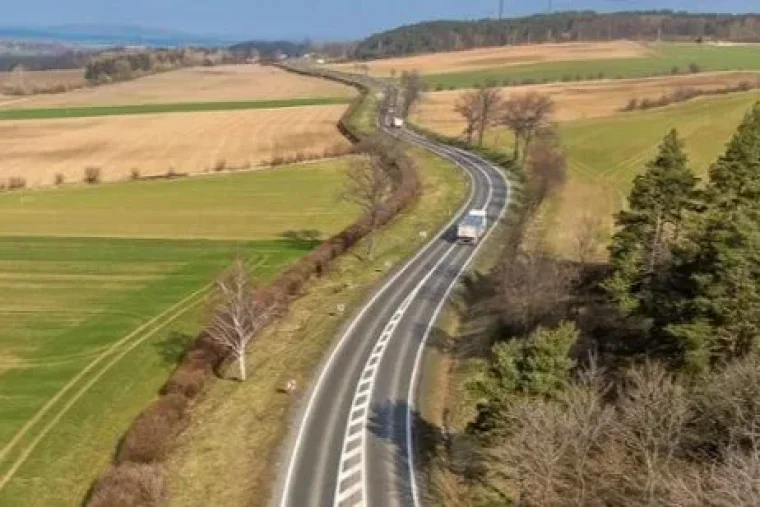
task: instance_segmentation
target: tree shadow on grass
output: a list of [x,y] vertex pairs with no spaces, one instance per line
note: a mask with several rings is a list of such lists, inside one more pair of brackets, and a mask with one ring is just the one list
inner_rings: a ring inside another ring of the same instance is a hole
[[321,243],[323,234],[322,232],[316,229],[302,229],[300,230],[287,230],[280,234],[280,238],[287,243],[289,247],[305,250],[311,250],[317,247]]
[[193,341],[196,337],[185,333],[173,331],[163,340],[153,345],[156,351],[159,356],[166,364],[171,365],[177,364],[182,358],[187,348]]

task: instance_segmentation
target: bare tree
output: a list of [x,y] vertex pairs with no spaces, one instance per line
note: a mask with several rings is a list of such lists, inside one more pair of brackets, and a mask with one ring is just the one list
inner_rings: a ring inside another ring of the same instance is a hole
[[401,115],[406,118],[409,114],[412,108],[422,97],[423,83],[419,72],[415,71],[404,72],[401,74],[400,82],[403,98]]
[[472,143],[473,137],[477,129],[480,112],[478,90],[470,90],[462,93],[459,98],[455,106],[455,111],[465,119],[466,126],[464,132],[468,144]]
[[599,250],[601,242],[599,237],[602,224],[601,220],[590,212],[586,212],[577,223],[574,235],[575,250],[578,262],[583,265],[592,261],[596,256]]
[[497,115],[500,110],[502,103],[502,99],[501,92],[498,88],[487,86],[479,89],[477,92],[479,100],[478,134],[478,142],[479,146],[483,145],[485,131],[489,127],[495,124],[497,119]]
[[554,109],[554,103],[548,95],[532,92],[523,94],[513,96],[505,101],[502,109],[503,113],[500,123],[504,125],[514,133],[514,156],[517,160],[520,155],[520,144],[522,143],[523,154],[527,152],[532,140],[537,133],[549,126]]
[[347,171],[345,184],[340,196],[342,200],[352,203],[360,208],[367,222],[369,233],[366,238],[367,246],[367,258],[371,259],[373,254],[374,240],[374,233],[380,223],[380,217],[384,210],[384,204],[391,195],[393,190],[393,182],[389,173],[390,169],[389,162],[371,142],[360,147],[365,154],[353,162]]
[[501,93],[499,89],[492,87],[482,87],[475,90],[466,91],[462,93],[455,107],[456,112],[462,116],[467,124],[464,133],[468,143],[471,143],[476,132],[478,136],[478,144],[482,146],[485,133],[488,128],[496,123],[502,100]]
[[276,314],[277,305],[272,302],[256,297],[256,287],[253,279],[242,261],[237,260],[228,271],[217,280],[216,285],[218,302],[207,330],[209,337],[230,352],[239,365],[240,379],[244,381],[246,376],[245,354],[248,346],[266,324],[270,322]]
[[526,146],[526,152],[524,156],[527,163],[528,173],[528,195],[532,207],[537,208],[549,197],[557,191],[566,181],[566,157],[559,143],[555,129],[548,128],[534,134],[538,137],[536,142]]

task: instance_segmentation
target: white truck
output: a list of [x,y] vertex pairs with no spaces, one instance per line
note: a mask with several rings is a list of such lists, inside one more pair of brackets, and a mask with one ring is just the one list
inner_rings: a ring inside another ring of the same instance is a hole
[[396,116],[394,116],[392,122],[393,120],[393,127],[398,128],[402,128],[404,125],[404,119],[400,117]]
[[460,243],[466,243],[477,244],[487,230],[487,220],[486,211],[482,209],[471,209],[468,213],[459,223],[457,227],[457,241]]

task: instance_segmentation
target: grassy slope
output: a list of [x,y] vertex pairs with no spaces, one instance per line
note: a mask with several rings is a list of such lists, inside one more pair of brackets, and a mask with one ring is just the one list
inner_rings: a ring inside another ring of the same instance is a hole
[[29,120],[67,118],[75,118],[111,116],[189,112],[227,111],[236,110],[267,109],[319,105],[349,104],[353,98],[347,97],[329,97],[327,98],[310,98],[275,100],[224,102],[173,103],[163,104],[144,104],[113,106],[56,108],[22,109],[14,109],[0,110],[0,120]]
[[419,235],[420,231],[433,232],[454,214],[466,194],[467,180],[456,167],[424,152],[415,150],[424,186],[424,192],[418,203],[380,232],[376,242],[376,258],[368,264],[351,255],[344,256],[327,276],[310,284],[306,295],[297,301],[291,313],[276,327],[269,329],[251,349],[252,379],[247,383],[222,382],[215,384],[203,403],[196,408],[193,425],[185,435],[169,466],[171,506],[223,505],[230,507],[266,504],[277,470],[278,449],[287,431],[293,400],[277,391],[288,378],[296,377],[299,386],[307,386],[310,378],[345,318],[334,314],[337,304],[344,303],[352,314],[390,265],[394,265],[417,250],[423,241]]
[[[350,221],[352,212],[344,208],[335,210],[332,198],[340,184],[332,166],[323,164],[281,169],[287,180],[271,181],[277,171],[229,175],[170,182],[125,183],[98,187],[4,194],[0,223],[22,221],[38,236],[0,237],[0,478],[0,505],[75,505],[81,500],[90,484],[107,463],[124,429],[160,386],[187,339],[195,334],[204,311],[204,286],[237,255],[246,257],[256,275],[266,280],[306,250],[307,246],[272,240],[281,229],[302,229],[303,216],[284,206],[274,207],[275,200],[285,198],[272,185],[302,189],[289,204],[306,209],[323,232],[333,232]],[[62,225],[80,222],[69,232],[86,236],[91,215],[112,220],[115,229],[126,224],[129,216],[108,216],[109,203],[140,210],[154,205],[155,234],[164,233],[173,239],[57,238],[39,236],[57,233]],[[271,225],[249,217],[249,239],[234,241],[181,240],[176,237],[199,235],[190,225],[203,219],[205,234],[229,237],[230,217],[248,208],[271,220]],[[301,186],[299,169],[303,170],[309,185]],[[56,210],[64,216],[60,221],[50,220]],[[35,421],[25,433],[23,425]]]
[[274,239],[289,229],[318,229],[325,233],[337,232],[345,223],[351,208],[337,201],[337,194],[347,162],[343,161],[329,161],[257,171],[196,177],[177,180],[161,180],[111,184],[93,187],[84,186],[0,194],[0,235],[110,236],[115,237],[247,239]]
[[598,217],[606,236],[610,230],[612,214],[623,206],[634,177],[642,171],[647,161],[652,158],[661,139],[672,128],[677,128],[680,135],[684,138],[693,169],[699,176],[704,177],[709,166],[722,152],[726,143],[735,130],[742,116],[755,101],[760,99],[760,91],[720,97],[700,99],[684,104],[651,111],[622,114],[607,118],[574,122],[562,125],[562,136],[569,158],[569,179],[558,200],[552,204],[553,240],[556,246],[567,255],[571,253],[575,227],[584,215]]
[[535,83],[585,79],[597,79],[601,76],[610,79],[633,78],[670,73],[674,66],[679,68],[680,72],[687,72],[690,63],[695,62],[705,71],[740,70],[760,70],[760,49],[755,46],[699,46],[695,44],[664,44],[652,45],[652,55],[644,58],[613,59],[557,62],[501,67],[464,72],[430,75],[423,77],[431,87],[454,88],[462,88],[494,82],[501,84],[519,84],[531,79]]

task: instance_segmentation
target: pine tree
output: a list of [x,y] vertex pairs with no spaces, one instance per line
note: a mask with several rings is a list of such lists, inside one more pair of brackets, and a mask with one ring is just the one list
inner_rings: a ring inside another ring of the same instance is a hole
[[674,128],[667,134],[660,145],[657,156],[646,165],[646,172],[636,177],[629,198],[629,208],[616,215],[618,231],[614,236],[610,249],[613,274],[605,285],[620,308],[626,313],[645,311],[654,304],[653,285],[669,259],[672,246],[678,239],[682,231],[685,212],[693,207],[697,179],[688,166],[688,159],[683,150],[683,144]]
[[578,340],[579,332],[574,323],[565,322],[553,329],[539,327],[524,339],[516,339],[496,344],[492,350],[492,357],[489,370],[470,385],[470,389],[484,400],[478,406],[479,415],[471,428],[475,433],[486,433],[504,423],[504,415],[515,396],[536,396],[552,398],[560,394],[569,383],[571,371],[576,362],[570,357],[571,350]]
[[711,363],[745,355],[757,346],[760,335],[760,102],[745,117],[736,133],[728,145],[726,152],[710,169],[710,181],[706,193],[706,209],[683,249],[677,253],[679,258],[673,278],[685,280],[686,297],[679,320],[669,327],[669,331],[680,344],[686,369],[698,371],[708,368]]

